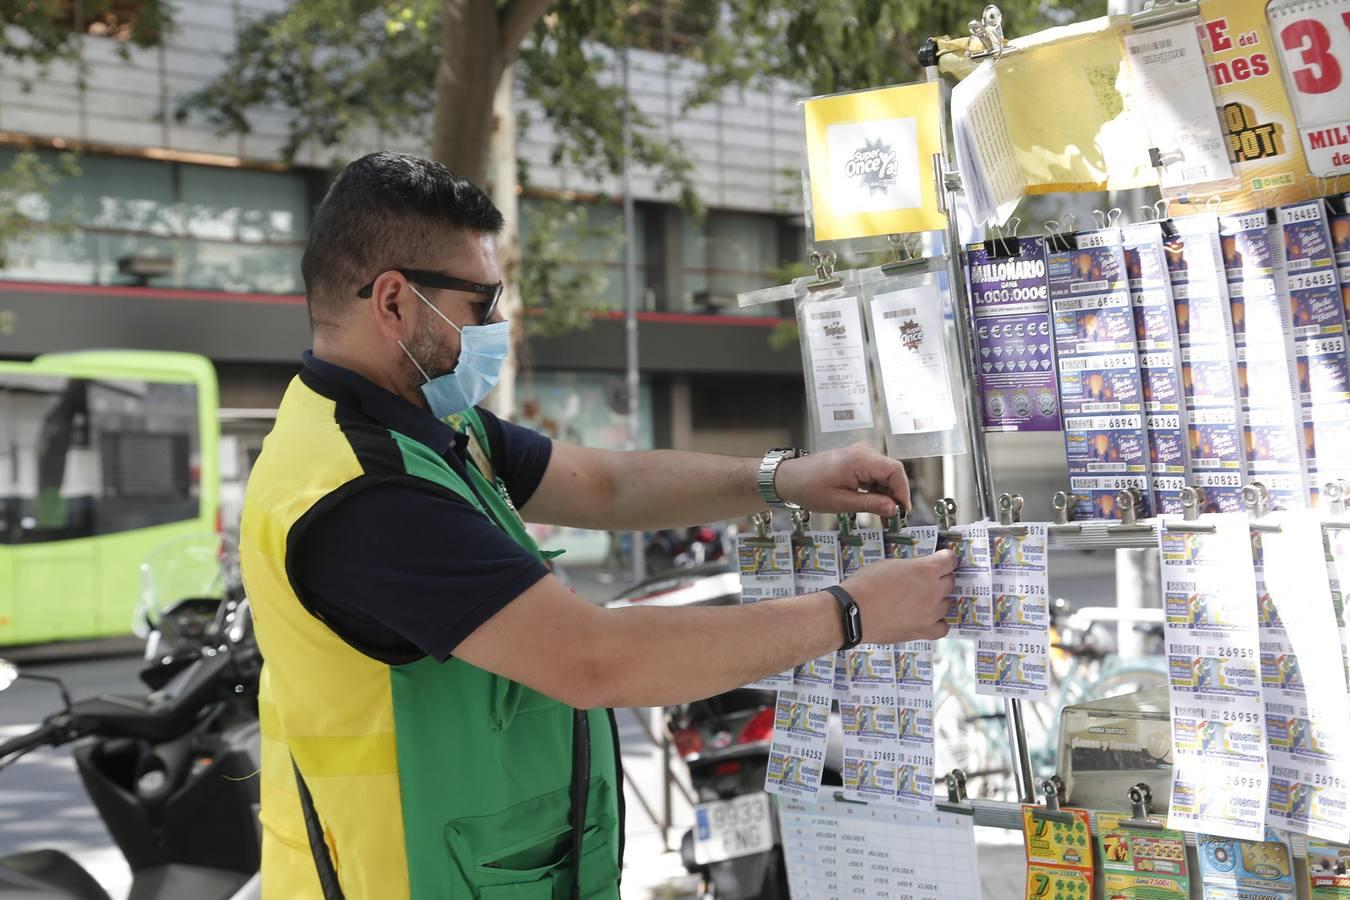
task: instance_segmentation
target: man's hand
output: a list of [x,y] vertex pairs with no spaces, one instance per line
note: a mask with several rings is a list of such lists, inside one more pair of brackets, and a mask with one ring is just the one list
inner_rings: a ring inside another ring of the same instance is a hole
[[781,462],[775,477],[775,486],[779,497],[814,512],[829,513],[871,513],[887,517],[896,515],[898,503],[907,510],[911,508],[910,489],[903,465],[859,443],[848,447]]
[[935,640],[947,635],[948,626],[944,619],[948,611],[947,597],[954,589],[954,573],[958,563],[957,554],[951,550],[943,550],[928,556],[907,560],[887,560],[867,566],[842,583],[857,602],[861,613],[864,642],[885,644],[914,640]]

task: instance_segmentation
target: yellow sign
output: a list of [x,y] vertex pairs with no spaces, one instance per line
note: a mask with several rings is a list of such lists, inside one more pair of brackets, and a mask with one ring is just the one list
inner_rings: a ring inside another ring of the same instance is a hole
[[938,83],[923,83],[808,99],[804,105],[814,238],[824,241],[945,229],[947,219],[938,209],[932,158],[941,151],[941,99]]

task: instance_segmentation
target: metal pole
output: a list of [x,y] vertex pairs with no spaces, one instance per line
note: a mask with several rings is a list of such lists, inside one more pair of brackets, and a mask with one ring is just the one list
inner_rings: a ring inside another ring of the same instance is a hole
[[[625,46],[622,52],[622,72],[624,95],[622,117],[623,157],[621,171],[621,183],[625,237],[624,258],[625,328],[626,342],[626,381],[628,450],[637,450],[639,442],[640,422],[639,396],[640,382],[638,354],[638,298],[635,248],[636,238],[634,202],[631,189],[630,164],[632,151],[629,47]],[[646,576],[644,538],[643,531],[633,531],[632,536],[632,573],[635,584]]]
[[[948,161],[953,158],[947,133],[950,90],[942,80],[936,66],[925,68],[926,81],[938,81],[941,86],[941,125],[942,153],[934,162],[937,196],[944,205],[947,219],[946,234],[949,286],[953,307],[953,319],[960,349],[966,406],[969,447],[981,518],[987,520],[994,519],[995,503],[994,488],[977,389],[976,353],[971,331],[973,308],[961,262],[962,243],[957,214],[957,196],[960,189],[959,174],[950,170]],[[1004,701],[1015,786],[1020,802],[1035,803],[1034,778],[1025,733],[1025,727],[1020,700],[1009,698]]]

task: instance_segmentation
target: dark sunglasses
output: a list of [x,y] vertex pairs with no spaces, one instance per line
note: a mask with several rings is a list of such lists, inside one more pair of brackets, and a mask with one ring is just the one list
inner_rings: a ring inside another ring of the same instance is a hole
[[[431,271],[407,269],[392,269],[409,281],[432,288],[474,293],[483,296],[486,300],[486,307],[480,321],[482,325],[489,324],[495,312],[504,288],[501,282],[490,285],[467,280]],[[358,298],[367,299],[372,296],[373,281],[357,291]]]

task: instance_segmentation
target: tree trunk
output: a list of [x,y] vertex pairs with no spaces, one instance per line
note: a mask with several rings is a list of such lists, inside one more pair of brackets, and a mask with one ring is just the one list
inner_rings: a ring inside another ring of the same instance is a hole
[[502,72],[493,100],[493,115],[487,174],[487,189],[504,218],[505,224],[497,242],[497,252],[505,287],[500,303],[503,316],[512,322],[513,351],[503,366],[498,384],[489,399],[489,407],[498,415],[508,418],[515,413],[515,386],[519,357],[524,337],[523,305],[519,287],[519,277],[521,264],[519,188],[516,153],[516,136],[517,122],[514,110],[514,65],[507,65]]
[[481,186],[487,182],[490,137],[493,127],[493,100],[505,66],[505,58],[500,44],[496,0],[445,0],[443,10],[442,46],[436,77],[436,102],[433,119],[432,157],[458,174]]

